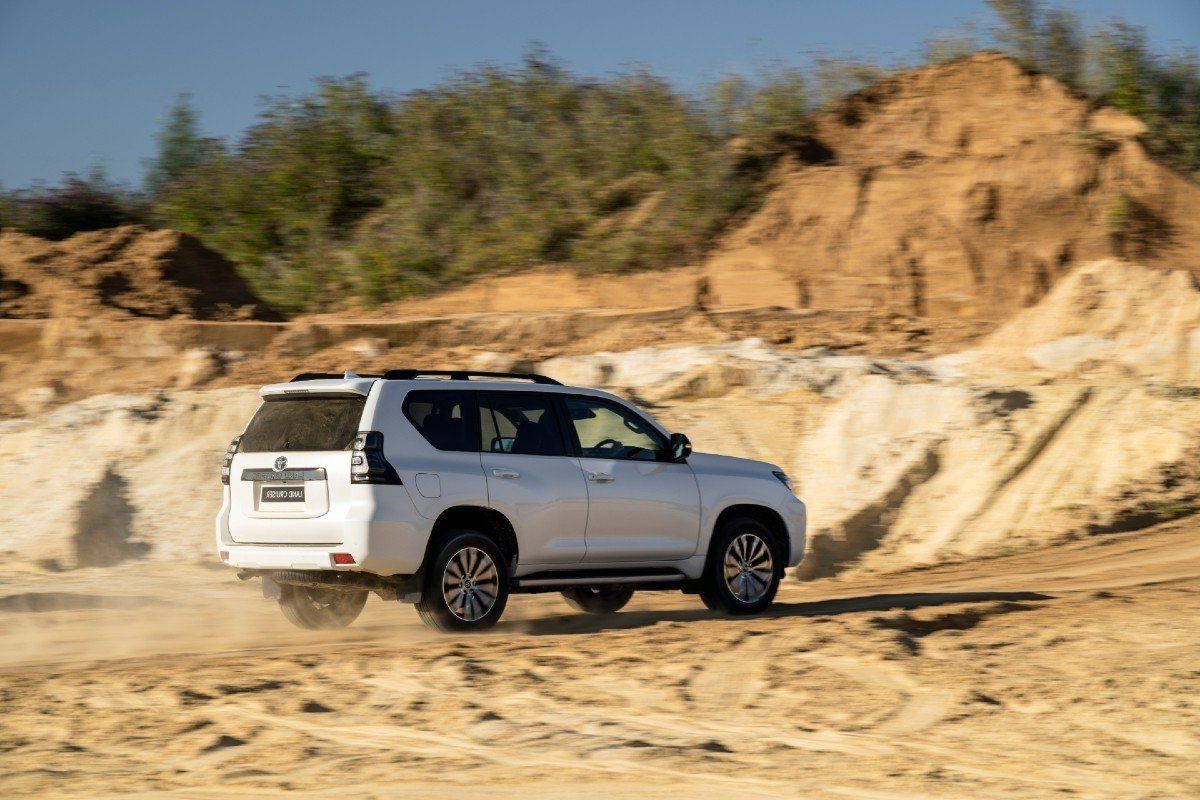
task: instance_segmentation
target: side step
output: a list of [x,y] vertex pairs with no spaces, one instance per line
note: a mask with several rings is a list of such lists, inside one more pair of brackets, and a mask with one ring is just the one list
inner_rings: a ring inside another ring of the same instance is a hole
[[668,588],[673,584],[685,583],[687,576],[675,569],[609,569],[607,570],[574,570],[554,572],[539,572],[513,579],[512,586],[516,591],[553,591],[564,587],[581,586],[622,585],[641,588]]

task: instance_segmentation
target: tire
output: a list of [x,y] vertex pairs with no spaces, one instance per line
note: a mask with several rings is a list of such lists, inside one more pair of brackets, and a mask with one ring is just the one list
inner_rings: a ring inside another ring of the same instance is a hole
[[715,534],[699,593],[704,604],[711,610],[737,615],[747,615],[760,613],[769,607],[775,598],[784,570],[782,551],[776,538],[763,524],[751,518],[736,518],[728,521]]
[[459,530],[452,532],[427,564],[421,600],[416,606],[420,618],[428,627],[445,632],[471,632],[485,630],[495,625],[505,609],[509,593],[509,579],[507,565],[499,548],[491,539],[475,531]]
[[369,593],[365,591],[346,591],[305,587],[285,584],[280,587],[281,592],[278,603],[286,619],[298,627],[310,630],[334,629],[348,627],[360,615]]
[[634,590],[616,586],[610,587],[583,587],[564,590],[562,595],[567,604],[572,608],[578,611],[595,615],[606,615],[615,613],[624,607],[630,600],[634,594]]

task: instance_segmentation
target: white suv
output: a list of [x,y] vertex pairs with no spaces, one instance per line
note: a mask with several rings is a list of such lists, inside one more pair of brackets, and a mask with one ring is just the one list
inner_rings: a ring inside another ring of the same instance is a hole
[[772,603],[785,567],[800,563],[805,543],[806,511],[783,471],[768,463],[692,452],[687,436],[669,433],[635,406],[603,391],[565,386],[543,375],[394,370],[378,376],[307,374],[260,390],[264,402],[225,455],[221,470],[225,499],[215,522],[219,555],[244,578],[262,576],[264,595],[278,600],[287,619],[304,628],[342,627],[356,619],[369,593],[415,603],[423,621],[439,630],[470,630],[491,627],[501,616],[510,593],[560,591],[572,607],[593,614],[615,613],[637,590],[677,589],[698,594],[708,607],[735,614],[759,613]]

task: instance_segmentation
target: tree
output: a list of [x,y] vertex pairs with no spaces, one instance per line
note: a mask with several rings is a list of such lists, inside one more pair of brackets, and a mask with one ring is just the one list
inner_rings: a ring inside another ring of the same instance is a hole
[[798,70],[781,68],[766,76],[750,99],[745,134],[753,148],[769,154],[782,143],[789,141],[807,132],[809,128],[809,104],[806,84],[803,76]]
[[716,82],[708,92],[709,105],[712,111],[714,128],[718,135],[726,138],[738,135],[743,131],[752,93],[752,88],[747,80],[740,75],[729,75]]
[[1043,25],[1039,33],[1041,68],[1047,73],[1074,89],[1079,89],[1082,75],[1085,49],[1080,23],[1077,17],[1068,10],[1053,9],[1045,13]]
[[1193,172],[1200,170],[1200,67],[1194,53],[1186,52],[1166,57],[1151,52],[1147,44],[1145,33],[1141,28],[1118,21],[1109,24],[1097,37],[1099,44],[1099,93],[1102,100],[1145,121],[1149,130],[1145,139],[1148,149],[1169,161],[1178,168]]
[[708,97],[716,134],[723,138],[740,137],[749,151],[757,154],[770,155],[786,147],[787,142],[805,133],[809,127],[809,100],[804,76],[796,69],[778,67],[765,74],[755,85],[738,75],[729,76],[717,82],[710,91]]
[[192,104],[190,94],[181,92],[168,112],[164,126],[156,136],[158,155],[149,163],[146,178],[146,186],[151,195],[158,195],[170,184],[180,179],[191,169],[204,162],[212,153],[213,143],[201,136],[199,125],[199,114]]
[[1144,120],[1151,114],[1150,89],[1151,71],[1144,33],[1140,28],[1119,21],[1111,24],[1099,34],[1100,52],[1101,91],[1103,99],[1110,104]]
[[[249,129],[231,152],[214,142],[206,142],[201,162],[184,167],[176,178],[165,183],[155,198],[155,214],[169,226],[200,235],[210,245],[239,265],[256,290],[281,307],[297,308],[325,300],[338,271],[335,247],[365,215],[383,202],[376,174],[388,159],[394,139],[389,103],[369,88],[361,74],[340,80],[320,80],[314,94],[298,97],[283,96],[268,99],[259,122]],[[183,123],[166,128],[184,132],[190,127]],[[179,141],[196,143],[196,138],[184,135]]]
[[1040,67],[1039,50],[1039,35],[1041,8],[1037,0],[987,0],[987,4],[1000,19],[1003,26],[996,31],[996,37],[1003,47],[1027,68],[1036,69]]
[[867,59],[833,58],[817,58],[814,73],[817,95],[822,106],[831,106],[839,103],[850,95],[876,83],[887,75],[888,71],[876,62]]
[[17,225],[18,221],[18,202],[12,193],[5,191],[2,184],[0,184],[0,231],[7,227],[13,227]]

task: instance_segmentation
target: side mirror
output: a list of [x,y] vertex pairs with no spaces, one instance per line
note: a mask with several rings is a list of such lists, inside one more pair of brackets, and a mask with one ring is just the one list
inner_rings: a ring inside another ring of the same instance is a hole
[[687,436],[681,433],[672,433],[670,439],[670,447],[672,460],[677,463],[684,462],[693,450],[692,444]]

